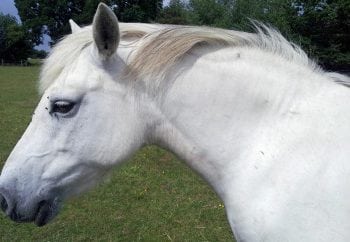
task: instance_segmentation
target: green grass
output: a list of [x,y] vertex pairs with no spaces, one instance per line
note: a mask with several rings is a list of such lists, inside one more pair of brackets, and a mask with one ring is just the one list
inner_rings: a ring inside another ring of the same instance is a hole
[[[105,182],[90,192],[82,196],[66,202],[63,209],[56,219],[47,226],[40,228],[36,227],[32,224],[16,224],[0,214],[0,241],[232,241],[232,234],[226,219],[222,203],[207,185],[193,172],[171,154],[156,147],[146,147],[140,151],[126,164],[114,170]],[[39,99],[36,92],[36,81],[39,71],[39,67],[0,67],[0,168],[2,166],[10,152],[30,121],[32,112]]]

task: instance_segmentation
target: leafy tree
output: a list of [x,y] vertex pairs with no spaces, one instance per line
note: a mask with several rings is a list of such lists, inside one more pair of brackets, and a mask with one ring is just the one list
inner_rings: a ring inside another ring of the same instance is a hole
[[189,6],[192,12],[192,23],[199,25],[205,25],[226,28],[231,28],[230,16],[230,12],[229,11],[232,6],[232,1],[204,0],[189,0]]
[[183,1],[179,0],[171,0],[168,6],[165,7],[161,12],[157,20],[156,21],[160,23],[167,24],[176,24],[183,25],[192,24],[190,18],[190,13],[186,5]]
[[271,24],[280,30],[285,33],[289,31],[289,19],[288,21],[289,10],[292,6],[290,1],[280,0],[262,0],[258,1],[254,0],[235,0],[232,9],[232,25],[240,29],[247,30],[249,23],[249,19],[257,20],[262,22]]
[[52,40],[52,44],[71,31],[70,30],[68,22],[71,18],[81,25],[87,25],[91,23],[93,17],[99,2],[104,2],[112,8],[117,15],[120,21],[127,22],[133,21],[144,22],[149,22],[155,20],[162,7],[162,0],[131,0],[127,1],[117,0],[85,0],[60,0],[56,1],[50,0],[15,0],[15,4],[19,12],[23,25],[28,29],[28,33],[33,42],[37,45],[41,44],[43,41],[43,34],[48,34]]
[[15,17],[9,15],[5,15],[0,12],[0,58],[3,59],[7,62],[14,62],[22,59],[26,59],[29,55],[31,53],[32,45],[25,32],[21,25],[19,25]]
[[318,59],[321,64],[328,68],[337,69],[350,69],[350,2],[345,0],[314,0],[312,1],[295,1],[293,6],[295,6],[293,15],[291,15],[291,27],[293,32],[297,35],[301,36],[302,40],[301,44],[308,50],[311,55]]
[[36,59],[42,59],[46,58],[48,53],[44,50],[41,50],[33,49],[31,54],[30,57]]
[[[344,0],[171,0],[169,6],[162,8],[162,0],[104,0],[113,10],[122,22],[151,22],[155,21],[168,24],[204,25],[248,31],[252,29],[249,18],[270,24],[278,29],[288,38],[299,44],[312,56],[317,59],[328,68],[339,68],[350,69],[350,17],[350,0]],[[22,21],[33,43],[38,44],[42,43],[42,34],[45,33],[50,35],[54,42],[70,31],[68,21],[72,17],[80,26],[90,24],[98,4],[101,0],[60,0],[56,1],[50,0],[15,0]]]
[[124,22],[149,22],[154,21],[160,12],[162,8],[162,0],[127,0],[129,1],[121,0],[113,1],[115,11],[119,19]]
[[350,0],[259,0],[190,0],[190,9],[192,18],[190,22],[193,24],[214,26],[248,31],[252,29],[248,19],[254,19],[272,25],[281,31],[284,36],[296,43],[301,45],[309,54],[325,67],[329,69],[350,69]]
[[[97,0],[89,0],[85,1],[81,0],[61,0],[57,1],[49,0],[50,1],[42,0],[15,0],[15,4],[17,8],[23,24],[26,29],[27,29],[31,39],[37,45],[42,44],[43,40],[43,34],[49,34],[54,43],[65,34],[69,33],[69,26],[68,22],[70,18],[76,19],[82,24],[87,24],[91,21],[94,11],[93,13],[89,8],[96,7],[99,1]],[[86,21],[89,17],[89,22]]]

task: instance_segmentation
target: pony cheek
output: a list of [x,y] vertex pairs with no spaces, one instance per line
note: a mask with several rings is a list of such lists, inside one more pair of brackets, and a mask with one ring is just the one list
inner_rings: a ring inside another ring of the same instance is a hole
[[42,184],[50,189],[58,192],[62,200],[64,200],[70,197],[78,195],[83,192],[87,191],[98,183],[104,176],[107,170],[101,166],[96,166],[93,162],[89,161],[81,161],[77,159],[67,160],[60,159],[59,161],[57,160],[45,171],[42,177]]

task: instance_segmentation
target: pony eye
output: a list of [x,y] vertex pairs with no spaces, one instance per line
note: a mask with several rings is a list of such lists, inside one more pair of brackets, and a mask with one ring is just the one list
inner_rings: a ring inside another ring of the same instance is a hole
[[73,108],[75,104],[75,103],[67,101],[55,101],[57,102],[53,103],[52,109],[52,113],[58,113],[65,114],[71,111]]

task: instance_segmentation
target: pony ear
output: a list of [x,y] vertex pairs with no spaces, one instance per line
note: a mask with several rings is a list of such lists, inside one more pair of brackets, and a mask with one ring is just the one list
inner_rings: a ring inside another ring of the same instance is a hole
[[113,12],[108,6],[103,3],[100,3],[95,14],[93,21],[93,38],[96,46],[100,55],[105,59],[111,56],[115,53],[119,43],[120,39],[119,27],[117,18]]
[[81,31],[81,28],[71,19],[70,18],[69,22],[71,29],[71,30],[73,34]]

